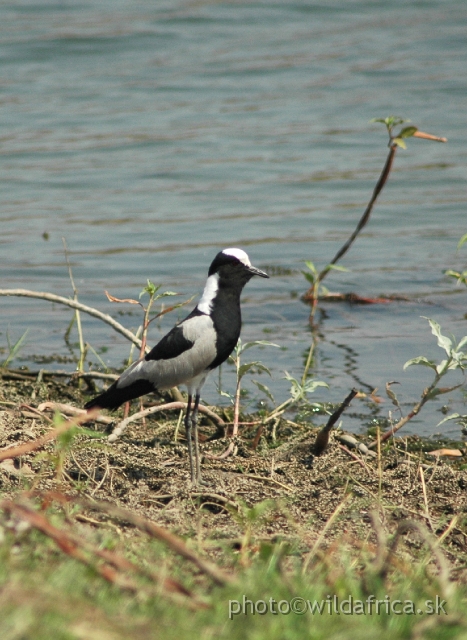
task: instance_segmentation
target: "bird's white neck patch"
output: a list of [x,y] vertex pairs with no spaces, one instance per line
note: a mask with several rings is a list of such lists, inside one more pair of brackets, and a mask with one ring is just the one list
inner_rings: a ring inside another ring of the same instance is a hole
[[227,248],[222,251],[222,253],[236,258],[246,266],[251,266],[251,263],[247,254],[242,250],[238,248]]
[[209,315],[212,309],[212,304],[218,290],[219,284],[219,274],[214,274],[208,277],[202,296],[197,306],[201,312]]

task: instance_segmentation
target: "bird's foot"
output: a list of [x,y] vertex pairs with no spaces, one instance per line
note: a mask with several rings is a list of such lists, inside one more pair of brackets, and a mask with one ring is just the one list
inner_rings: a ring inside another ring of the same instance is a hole
[[192,477],[191,478],[191,490],[196,491],[206,487],[209,485],[209,482],[203,480],[201,473],[200,473],[196,475],[194,473]]

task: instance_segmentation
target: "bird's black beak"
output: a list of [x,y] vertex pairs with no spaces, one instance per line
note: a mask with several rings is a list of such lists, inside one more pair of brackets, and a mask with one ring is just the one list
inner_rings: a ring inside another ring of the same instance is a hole
[[265,278],[269,278],[269,275],[267,274],[263,271],[251,265],[247,267],[248,271],[253,275],[259,276]]

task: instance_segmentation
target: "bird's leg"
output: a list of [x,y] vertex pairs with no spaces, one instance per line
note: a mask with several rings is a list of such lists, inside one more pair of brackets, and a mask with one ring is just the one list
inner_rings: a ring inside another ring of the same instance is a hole
[[193,461],[192,433],[192,421],[190,418],[190,412],[192,400],[192,395],[188,395],[187,406],[185,418],[185,424],[188,452],[190,466],[190,470],[191,482],[194,483],[195,481],[195,471]]
[[200,458],[199,451],[198,428],[197,424],[198,412],[198,407],[200,400],[200,396],[198,392],[195,396],[194,408],[191,417],[191,421],[193,429],[194,435],[194,440],[195,462],[195,482],[197,486],[201,481],[201,477]]

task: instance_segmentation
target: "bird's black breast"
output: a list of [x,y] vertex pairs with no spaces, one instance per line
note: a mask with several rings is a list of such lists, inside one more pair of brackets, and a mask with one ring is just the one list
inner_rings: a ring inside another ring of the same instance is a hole
[[177,325],[165,336],[161,339],[145,357],[145,361],[154,360],[167,360],[175,358],[189,349],[194,345],[193,341],[189,340],[184,336],[183,327],[182,325]]
[[225,361],[233,351],[239,339],[241,328],[241,314],[240,307],[239,292],[223,292],[220,290],[213,304],[211,315],[216,333],[216,357],[210,366],[210,369],[214,369]]

